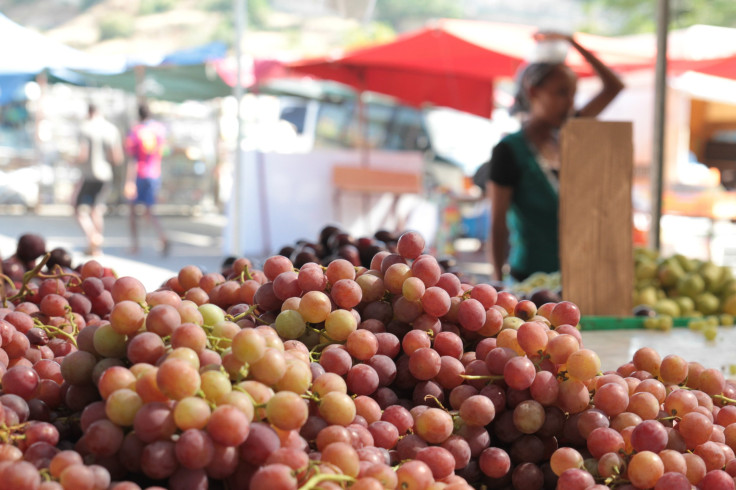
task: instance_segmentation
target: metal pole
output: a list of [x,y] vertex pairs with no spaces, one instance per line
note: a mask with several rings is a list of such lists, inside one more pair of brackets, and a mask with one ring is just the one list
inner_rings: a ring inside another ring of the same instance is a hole
[[655,78],[654,129],[653,138],[653,149],[651,173],[652,205],[652,220],[650,230],[650,240],[653,248],[658,251],[661,246],[660,225],[661,227],[662,208],[664,153],[664,129],[667,88],[666,80],[667,70],[667,40],[670,16],[669,7],[669,0],[657,0],[657,52]]
[[371,21],[372,20],[375,9],[376,4],[376,0],[368,0],[368,4],[364,13],[364,14],[362,22],[363,22],[364,26],[367,26]]
[[233,204],[231,215],[232,225],[232,252],[239,257],[244,251],[241,235],[241,224],[242,196],[238,189],[242,179],[243,170],[242,166],[243,162],[242,153],[243,125],[241,107],[243,97],[242,74],[242,40],[244,35],[247,0],[234,0],[235,32],[236,79],[233,94],[236,100],[237,108],[237,132],[234,161],[234,181],[232,185],[231,197]]

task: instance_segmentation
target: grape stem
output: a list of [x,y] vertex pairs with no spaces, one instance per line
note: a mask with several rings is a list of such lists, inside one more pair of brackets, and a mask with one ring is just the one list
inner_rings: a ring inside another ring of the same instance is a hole
[[255,304],[250,306],[247,310],[233,317],[229,315],[227,316],[230,316],[229,320],[235,322],[245,318],[250,315],[258,308],[258,304]]
[[732,404],[736,404],[736,399],[729,398],[723,395],[714,395],[713,398],[724,402]]
[[320,403],[320,399],[319,395],[308,390],[308,391],[301,395],[301,397],[308,400],[315,401],[316,403]]
[[65,308],[66,308],[66,317],[70,324],[72,328],[72,332],[71,335],[76,339],[79,333],[79,330],[77,325],[74,319],[73,311],[71,307],[67,305]]
[[259,404],[248,391],[241,387],[237,385],[233,385],[233,389],[234,391],[238,391],[243,393],[246,394],[251,401],[253,405],[254,409],[265,408],[267,403],[263,403]]
[[77,280],[73,283],[70,279],[69,286],[81,286],[82,281],[78,274],[74,273],[70,273],[64,272],[62,268],[58,264],[54,266],[52,274],[44,274],[39,272],[37,276],[42,279],[60,279],[66,277],[73,279]]
[[31,270],[24,273],[22,282],[21,287],[17,294],[10,298],[12,302],[12,300],[20,299],[30,292],[30,289],[28,288],[28,284],[32,279],[40,274],[40,272],[50,258],[50,253],[46,253],[38,264]]
[[534,361],[533,362],[537,372],[541,371],[542,370],[541,366],[542,362],[551,358],[550,354],[545,354],[541,349],[536,353],[540,356],[538,360]]
[[342,344],[345,342],[337,341],[331,338],[322,330],[315,328],[310,325],[307,325],[307,329],[327,339],[327,342],[320,343],[316,345],[310,349],[309,354],[310,362],[318,362],[319,358],[320,358],[322,349],[330,345],[337,344]]
[[[59,335],[65,337],[76,347],[78,347],[76,339],[74,335],[67,332],[57,327],[49,325],[46,325],[36,319],[34,322],[35,325],[54,337],[59,336]],[[76,326],[72,323],[73,328],[76,332]]]
[[39,469],[39,473],[42,478],[42,481],[46,482],[48,481],[52,481],[52,478],[50,472],[48,468],[41,468],[43,469]]
[[318,362],[321,355],[321,350],[330,345],[332,345],[336,342],[324,342],[326,343],[321,343],[314,346],[309,352],[310,362]]
[[307,325],[307,328],[313,332],[318,334],[323,337],[329,341],[329,343],[337,343],[339,342],[333,339],[328,335],[327,335],[325,331],[317,328],[312,327],[311,325]]
[[253,278],[248,266],[246,265],[240,275],[240,282],[241,284],[245,282],[245,280],[252,280]]
[[2,303],[2,307],[7,307],[6,281],[13,288],[16,286],[13,282],[8,276],[3,273],[2,261],[0,261],[0,299]]
[[21,434],[15,433],[25,429],[29,424],[29,422],[25,422],[15,425],[7,426],[3,425],[0,429],[0,440],[4,443],[8,443],[12,441],[25,439],[26,438],[25,434]]
[[228,338],[215,336],[211,335],[207,335],[206,337],[209,342],[211,346],[216,352],[221,353],[225,351],[229,347],[219,347],[219,343],[223,343],[231,342],[232,339]]
[[424,399],[425,401],[429,400],[433,400],[442,410],[449,413],[449,410],[445,407],[444,406],[438,398],[433,395],[429,394],[425,395]]
[[499,380],[503,380],[505,376],[501,375],[460,375],[461,378],[471,380],[493,380],[491,381]]
[[311,490],[317,488],[319,484],[324,481],[349,482],[351,483],[356,481],[355,478],[348,475],[338,474],[321,473],[311,477],[304,485],[300,487],[303,490]]
[[206,401],[210,408],[210,409],[214,411],[214,410],[217,406],[214,402],[208,399],[205,392],[201,389],[200,389],[196,391],[196,396]]
[[246,379],[249,373],[249,367],[247,363],[246,362],[239,370],[237,374],[237,381],[239,382]]
[[258,317],[255,317],[255,322],[261,325],[270,325],[270,323]]
[[625,485],[630,484],[629,480],[617,477],[615,477],[612,482],[608,485],[613,487],[614,488],[619,485]]

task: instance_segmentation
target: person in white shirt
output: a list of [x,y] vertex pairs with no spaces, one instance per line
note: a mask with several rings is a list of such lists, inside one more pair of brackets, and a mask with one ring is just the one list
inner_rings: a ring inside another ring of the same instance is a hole
[[77,160],[81,170],[82,178],[75,200],[75,216],[87,238],[88,247],[85,253],[89,255],[100,255],[103,241],[104,217],[104,206],[113,178],[113,171],[112,166],[123,164],[124,158],[120,134],[117,128],[103,117],[99,110],[94,104],[90,104],[88,110],[88,118],[81,124],[79,136],[79,152]]

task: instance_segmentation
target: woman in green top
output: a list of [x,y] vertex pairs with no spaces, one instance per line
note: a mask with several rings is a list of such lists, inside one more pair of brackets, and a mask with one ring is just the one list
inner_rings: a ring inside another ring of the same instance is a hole
[[580,53],[592,67],[603,82],[600,92],[582,108],[576,111],[573,107],[577,80],[571,69],[562,63],[531,63],[522,72],[514,109],[525,114],[521,130],[505,137],[493,148],[490,164],[490,179],[487,186],[491,202],[491,256],[494,279],[503,280],[503,267],[508,257],[511,278],[520,281],[535,272],[553,272],[559,270],[558,235],[558,204],[557,179],[560,161],[558,131],[569,117],[596,117],[624,87],[618,77],[591,53],[578,44],[571,36],[553,33],[539,33],[536,40],[566,41]]

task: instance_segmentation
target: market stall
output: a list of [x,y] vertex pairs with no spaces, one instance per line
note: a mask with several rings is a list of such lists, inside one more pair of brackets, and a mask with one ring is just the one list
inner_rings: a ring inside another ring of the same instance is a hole
[[[104,257],[77,262],[63,249],[48,250],[41,229],[26,233],[0,251],[0,490],[191,488],[406,490],[509,488],[516,490],[736,489],[736,387],[729,355],[736,309],[736,281],[730,268],[682,255],[662,256],[651,250],[631,248],[632,127],[630,123],[577,120],[563,129],[561,186],[562,298],[538,285],[523,291],[473,280],[432,252],[433,203],[422,194],[425,163],[418,152],[372,152],[368,160],[359,151],[263,152],[258,146],[242,148],[245,172],[232,189],[242,207],[232,210],[238,242],[248,244],[212,271],[193,264],[171,271],[160,286],[151,288],[125,270],[114,270]],[[274,119],[273,147],[296,141],[296,126]],[[270,251],[279,239],[298,245],[273,256]],[[378,225],[415,230],[371,234]],[[342,226],[324,226],[335,218]]]

